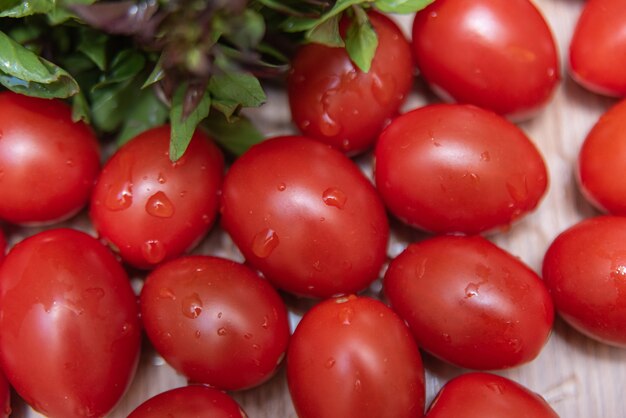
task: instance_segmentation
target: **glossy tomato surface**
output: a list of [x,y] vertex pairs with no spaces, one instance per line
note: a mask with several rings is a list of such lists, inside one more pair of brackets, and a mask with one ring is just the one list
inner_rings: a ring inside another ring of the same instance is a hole
[[160,266],[149,275],[142,290],[140,301],[142,317],[146,332],[156,349],[170,365],[196,383],[205,383],[221,389],[234,390],[247,388],[258,385],[272,376],[285,353],[289,336],[289,331],[286,308],[281,298],[268,282],[247,267],[226,259],[204,256],[189,256],[179,258]]
[[[413,60],[410,45],[397,25],[383,14],[371,12],[369,18],[378,37],[378,45],[370,70],[366,73],[357,68],[350,59],[344,48],[332,47],[314,43],[301,46],[292,63],[292,69],[288,79],[288,95],[292,118],[299,129],[305,136],[315,138],[347,153],[353,154],[370,148],[387,121],[396,114],[413,84]],[[350,24],[344,20],[343,30]]]
[[48,223],[68,218],[78,212],[87,202],[100,168],[100,151],[95,135],[83,122],[72,123],[71,108],[61,101],[42,99],[20,95],[12,92],[1,92],[0,100],[0,219],[19,224]]
[[375,150],[375,180],[382,198],[392,213],[408,224],[431,232],[475,234],[498,227],[505,227],[538,205],[547,188],[548,174],[543,158],[535,146],[518,127],[494,113],[470,105],[436,104],[416,109],[395,119],[381,134]]
[[609,216],[602,216],[584,220],[574,225],[560,234],[552,243],[545,254],[543,265],[543,277],[552,295],[557,311],[564,320],[583,333],[604,343],[626,347],[626,218]]
[[35,409],[46,416],[64,418],[104,416],[114,407],[127,388],[134,374],[138,360],[141,334],[136,299],[125,272],[109,250],[88,234],[69,229],[54,229],[37,234],[18,243],[10,252],[0,267],[0,363],[13,388]]
[[376,278],[385,259],[389,230],[385,210],[374,188],[350,159],[328,145],[302,137],[281,137],[267,140],[253,147],[233,164],[225,178],[222,197],[222,224],[242,252],[249,263],[260,270],[276,286],[292,293],[314,297],[323,297],[354,292],[365,288]]
[[574,30],[569,47],[569,70],[573,78],[584,87],[594,92],[611,96],[626,96],[626,80],[624,76],[624,68],[626,68],[626,33],[623,29],[626,12],[626,2],[619,0],[588,0],[584,6]]
[[548,24],[530,0],[438,0],[416,14],[413,25],[413,45],[418,67],[422,75],[435,91],[444,97],[462,103],[470,103],[517,119],[528,117],[548,102],[560,79],[560,70],[556,45]]
[[217,211],[219,189],[221,185],[224,167],[222,154],[206,135],[197,130],[184,156],[176,162],[170,162],[169,155],[170,126],[161,126],[144,132],[121,147],[105,165],[95,187],[91,202],[90,215],[96,229],[119,253],[125,261],[138,268],[152,268],[161,262],[175,258],[194,246],[206,233],[213,224]]
[[287,356],[287,376],[290,393],[299,418],[343,418],[347,417],[382,418],[422,417],[424,408],[424,373],[418,348],[403,321],[384,304],[375,299],[352,296],[327,300],[318,304],[306,313],[294,332]]
[[409,325],[419,346],[439,358],[465,368],[485,370],[508,368],[529,362],[539,354],[550,334],[554,317],[554,307],[548,291],[537,274],[513,256],[481,237],[441,236],[413,244],[391,262],[384,279],[384,291],[393,308]]
[[426,414],[426,418],[560,418],[542,397],[516,382],[504,377],[492,374],[475,372],[461,375],[447,382],[437,395]]

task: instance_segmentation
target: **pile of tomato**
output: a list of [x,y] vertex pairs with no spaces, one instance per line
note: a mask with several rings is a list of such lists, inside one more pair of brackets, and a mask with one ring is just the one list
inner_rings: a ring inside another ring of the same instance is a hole
[[[618,104],[601,117],[583,144],[576,170],[582,194],[605,215],[587,219],[558,235],[545,255],[541,276],[489,239],[490,234],[506,234],[508,227],[541,204],[550,176],[540,151],[514,121],[530,118],[549,103],[562,75],[552,31],[536,7],[528,0],[437,0],[415,16],[410,42],[392,19],[374,11],[368,15],[380,42],[368,74],[357,69],[343,49],[311,44],[299,49],[287,81],[290,110],[298,135],[268,138],[237,158],[230,158],[198,129],[181,160],[169,159],[169,126],[144,131],[108,156],[89,125],[72,122],[70,109],[65,103],[0,92],[0,217],[11,248],[0,266],[0,364],[2,371],[0,416],[10,415],[9,386],[34,409],[49,417],[105,417],[124,395],[136,371],[143,343],[149,345],[190,384],[147,399],[129,415],[133,418],[176,416],[238,417],[246,415],[229,393],[262,385],[285,363],[290,394],[298,417],[557,417],[545,399],[513,381],[489,372],[531,363],[539,354],[551,333],[555,314],[590,337],[615,346],[626,346],[626,187],[613,178],[626,165],[626,101]],[[626,51],[626,40],[615,35],[626,16],[626,3],[618,0],[588,0],[580,17],[569,50],[568,72],[578,83],[599,94],[626,95],[626,77],[614,61],[616,51]],[[472,370],[448,382],[428,408],[425,404],[424,371],[420,350],[455,366]],[[245,263],[193,251],[211,230],[222,228],[243,257]],[[415,81],[415,71],[443,101],[398,114]],[[388,257],[390,222],[425,233],[395,257]],[[294,329],[290,329],[286,300],[310,299],[310,306]],[[372,153],[372,171],[362,170],[352,157]],[[382,278],[381,298],[374,298],[363,292]],[[129,276],[142,276],[141,289],[132,288]],[[87,214],[85,224],[70,221],[80,213]]]

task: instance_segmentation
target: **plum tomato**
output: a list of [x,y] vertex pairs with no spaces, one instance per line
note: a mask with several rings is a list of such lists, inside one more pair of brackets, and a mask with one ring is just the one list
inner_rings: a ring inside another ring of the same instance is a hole
[[487,370],[508,368],[529,362],[537,356],[547,341],[553,324],[554,308],[549,293],[538,275],[516,258],[482,237],[440,236],[412,244],[391,262],[384,278],[384,291],[394,311],[407,322],[420,347],[443,360],[464,368]]
[[378,300],[351,295],[346,297],[325,300],[316,305],[305,314],[294,332],[287,354],[287,376],[289,390],[297,413],[300,418],[333,418],[358,417],[387,418],[422,417],[424,410],[424,372],[419,350],[406,325],[395,313]]
[[350,159],[328,145],[301,136],[272,138],[254,146],[232,165],[225,178],[222,196],[222,224],[252,266],[258,269],[276,286],[289,292],[310,297],[325,297],[356,292],[365,288],[377,277],[385,259],[389,232],[388,221],[384,207],[373,186]]
[[542,397],[516,382],[504,377],[488,373],[473,372],[464,374],[452,379],[445,384],[433,401],[426,414],[426,418],[531,418],[560,418],[557,414]]
[[548,174],[543,158],[531,140],[515,125],[494,113],[471,105],[435,104],[416,109],[397,118],[382,132],[375,150],[375,180],[383,201],[394,215],[410,225],[435,233],[457,233],[474,234],[505,226],[536,207],[545,193],[548,181]]
[[[366,74],[354,65],[343,48],[311,43],[301,47],[292,62],[292,69],[288,78],[288,96],[292,119],[303,134],[329,144],[348,154],[354,154],[370,148],[387,121],[396,114],[413,85],[413,61],[411,47],[399,27],[389,18],[379,13],[369,12],[369,18],[378,37],[378,44],[370,70]],[[342,28],[346,27],[348,23],[344,18]]]
[[289,337],[289,329],[286,308],[281,298],[271,285],[246,266],[221,258],[205,256],[187,256],[162,264],[148,275],[140,297],[141,313],[146,333],[156,349],[170,365],[196,383],[203,383],[225,390],[239,390],[259,385],[272,376],[285,353]]
[[36,224],[51,223],[69,218],[86,205],[100,169],[100,152],[98,142],[92,130],[82,122],[72,122],[71,108],[61,101],[36,98],[5,91],[0,94],[0,186],[0,219],[17,224]]
[[558,235],[548,248],[543,261],[543,277],[553,299],[557,312],[567,323],[588,336],[604,343],[617,346],[626,347],[626,218],[611,216],[600,216],[581,221]]
[[626,65],[626,34],[623,29],[624,19],[626,15],[626,3],[622,0],[588,0],[584,5],[574,30],[569,47],[569,72],[574,80],[587,89],[596,93],[611,96],[626,97],[626,80],[624,76],[624,69]]
[[118,150],[105,165],[97,181],[91,201],[90,216],[97,231],[120,255],[126,262],[138,268],[149,269],[164,261],[175,258],[196,245],[211,227],[215,219],[218,206],[218,195],[223,176],[224,164],[222,153],[204,133],[196,131],[186,152],[176,163],[169,160],[170,126],[162,126],[145,131],[132,139]]
[[14,246],[0,267],[0,363],[10,383],[20,396],[35,409],[46,416],[64,418],[104,416],[116,405],[134,376],[139,356],[141,335],[137,302],[126,273],[115,257],[104,245],[85,233],[69,229],[52,229],[29,237]]
[[217,389],[198,385],[193,385],[184,387],[176,388],[159,394],[149,399],[132,411],[128,418],[163,418],[167,417],[186,418],[247,418],[246,414],[234,399]]
[[559,59],[556,45],[549,26],[537,8],[528,0],[438,0],[416,14],[413,24],[412,41],[418,67],[428,84],[444,98],[458,102],[474,104],[515,119],[528,118],[549,101],[560,79]]
[[626,164],[626,100],[623,100],[604,113],[596,123],[586,137],[579,152],[577,170],[577,179],[581,192],[590,203],[600,210],[615,215],[626,215],[626,184],[621,179],[621,174]]

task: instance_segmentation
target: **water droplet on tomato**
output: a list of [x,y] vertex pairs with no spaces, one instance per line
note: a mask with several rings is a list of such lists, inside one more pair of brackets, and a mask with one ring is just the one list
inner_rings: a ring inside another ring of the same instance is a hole
[[261,323],[262,328],[267,329],[269,325],[269,320],[268,316],[265,316],[264,315],[262,325]]
[[74,160],[70,159],[69,159],[67,160],[66,161],[66,165],[69,167],[74,167],[75,165],[75,164]]
[[184,298],[181,302],[182,313],[189,318],[194,319],[198,317],[202,313],[203,305],[202,301],[197,293],[194,293]]
[[105,292],[104,289],[96,287],[97,288],[89,288],[85,289],[83,293],[85,297],[90,298],[92,298],[97,300],[101,299],[105,296]]
[[106,196],[104,204],[109,209],[113,211],[120,211],[129,208],[132,204],[132,183],[129,181],[124,181],[124,182],[113,184],[109,190]]
[[348,139],[344,139],[341,144],[343,150],[345,151],[349,150],[350,146],[350,141]]
[[277,234],[272,229],[266,228],[255,235],[253,239],[251,250],[252,250],[253,254],[260,258],[267,258],[278,245],[279,241]]
[[495,382],[490,382],[485,385],[489,388],[489,389],[498,394],[503,394],[505,390],[504,391],[504,387],[500,384]]
[[250,333],[245,333],[244,336],[245,339],[250,339],[254,336]]
[[257,344],[252,344],[252,348],[255,350],[259,350],[260,348],[261,347]]
[[360,379],[358,378],[357,378],[354,383],[354,389],[356,392],[360,392],[362,389],[362,384]]
[[488,162],[491,160],[491,157],[489,152],[487,151],[483,151],[485,152],[482,152],[480,157],[481,161]]
[[198,330],[196,330],[195,332],[195,336],[198,340],[201,336],[201,332]]
[[159,179],[157,179],[160,184],[164,184],[166,181],[166,180],[165,176],[161,173],[159,173],[158,178]]
[[513,201],[517,203],[523,203],[528,197],[529,192],[528,190],[527,177],[524,175],[517,175],[512,177],[507,181],[506,186],[508,192]]
[[329,357],[325,363],[325,367],[328,369],[332,368],[335,365],[336,361],[334,358],[330,357],[330,359]]
[[451,343],[452,339],[450,335],[446,333],[443,333],[442,336],[443,340],[447,343]]
[[350,307],[344,307],[339,313],[339,319],[343,325],[350,325],[354,315],[354,310]]
[[223,315],[223,314],[222,312],[218,312],[217,317],[219,319],[221,319]]
[[300,123],[300,129],[303,131],[307,130],[310,126],[311,124],[310,120],[305,120]]
[[175,210],[173,204],[163,191],[159,191],[150,197],[146,203],[145,208],[147,213],[153,216],[160,218],[169,218],[173,216]]
[[218,327],[217,334],[219,336],[224,336],[228,333],[227,332],[226,328],[222,327],[220,327],[219,329]]
[[395,80],[392,75],[382,74],[384,75],[373,74],[371,89],[373,95],[375,99],[379,104],[383,106],[387,106],[391,102],[394,97],[394,93],[396,89],[396,84]]
[[336,188],[332,187],[327,189],[323,192],[322,198],[325,204],[329,206],[338,207],[336,208],[342,209],[346,203],[347,197],[344,192]]
[[332,137],[338,135],[341,130],[341,127],[338,122],[334,119],[326,112],[324,112],[321,118],[318,123],[321,134],[327,137]]
[[466,298],[470,298],[479,294],[479,285],[475,283],[470,283],[465,287],[465,292]]
[[282,191],[286,190],[286,184],[282,182],[277,185],[277,189],[278,191]]
[[176,299],[176,297],[172,290],[168,288],[161,288],[159,291],[159,298],[165,299],[169,299],[173,301],[177,300]]
[[160,241],[156,240],[150,240],[145,242],[141,249],[143,257],[148,263],[155,264],[160,262],[164,259],[166,255],[166,251],[164,245]]

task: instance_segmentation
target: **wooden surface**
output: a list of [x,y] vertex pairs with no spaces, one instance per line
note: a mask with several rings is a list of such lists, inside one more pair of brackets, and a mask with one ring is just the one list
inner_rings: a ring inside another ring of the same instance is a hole
[[[577,86],[567,75],[563,64],[563,80],[550,104],[533,119],[520,125],[543,153],[550,171],[550,184],[548,192],[537,211],[526,217],[510,229],[490,237],[498,244],[519,257],[539,273],[544,252],[556,235],[582,218],[596,214],[584,200],[576,187],[573,171],[579,148],[586,134],[599,116],[615,101],[592,94]],[[539,357],[529,364],[499,373],[519,382],[544,396],[562,418],[626,418],[626,351],[597,343],[581,335],[557,319],[553,333]],[[127,394],[110,416],[114,418],[123,418],[139,404],[151,396],[168,389],[184,385],[186,380],[174,372],[146,345],[141,361],[139,372]],[[262,387],[234,395],[251,418],[290,418],[296,416],[289,398],[283,368],[271,381]],[[563,63],[573,28],[584,1],[580,0],[535,0],[553,29],[560,51]],[[293,133],[285,96],[279,91],[270,91],[268,105],[252,115],[268,135]],[[424,355],[428,403],[446,380],[465,371]],[[241,259],[233,245],[217,227],[197,252]],[[398,254],[408,243],[420,235],[394,223],[394,234],[389,249],[390,257]],[[421,84],[417,81],[415,92],[404,108],[409,109],[424,103],[426,99]],[[36,417],[40,416],[25,407],[17,406],[15,416]],[[411,18],[407,16],[398,19],[408,34]],[[368,165],[371,155],[359,159],[364,166]],[[376,294],[381,283],[375,283],[372,290]]]

